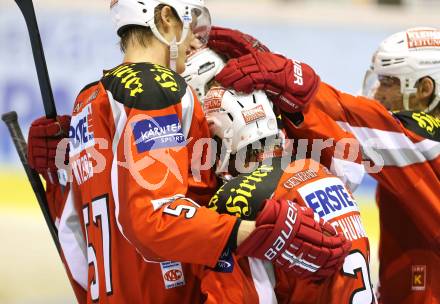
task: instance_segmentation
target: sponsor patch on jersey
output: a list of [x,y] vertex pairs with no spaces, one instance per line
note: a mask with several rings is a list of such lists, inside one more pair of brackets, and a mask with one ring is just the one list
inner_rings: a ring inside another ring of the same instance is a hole
[[287,180],[283,183],[283,186],[287,189],[292,189],[297,186],[309,180],[317,177],[318,175],[316,171],[312,169],[307,169],[294,174]]
[[223,96],[226,90],[220,87],[212,87],[205,96],[203,104],[204,113],[209,113],[219,111],[221,107],[222,101]]
[[422,129],[424,129],[427,133],[433,137],[435,137],[437,132],[440,128],[440,118],[435,117],[431,115],[427,114],[423,112],[418,112],[420,113],[412,113],[412,118],[417,122],[419,127]]
[[185,281],[183,272],[182,265],[180,262],[176,262],[168,261],[166,262],[161,262],[160,264],[162,272],[162,275],[166,289],[169,289],[185,285]]
[[171,114],[173,115],[162,116],[144,120],[133,123],[133,132],[138,153],[140,153],[157,149],[181,146],[185,145],[185,137],[182,132],[181,124],[176,114]]
[[91,116],[92,114],[92,108],[91,104],[87,104],[78,114],[72,116],[69,130],[69,134],[70,142],[69,140],[70,150],[70,155],[73,156],[78,154],[82,151],[95,145],[94,134],[92,128],[93,124]]
[[223,185],[211,199],[208,205],[208,208],[222,214],[228,214],[236,216],[246,220],[249,219],[255,219],[256,215],[260,208],[262,202],[273,193],[274,189],[281,174],[283,170],[275,170],[274,166],[271,166],[263,164],[251,173],[243,174],[240,175]]
[[259,105],[251,109],[242,111],[242,115],[246,124],[249,124],[258,120],[266,118],[266,114],[262,105]]
[[172,92],[177,92],[181,89],[180,88],[175,78],[175,74],[171,70],[156,64],[149,70],[151,71],[154,77],[154,80],[163,88]]
[[426,288],[426,265],[412,265],[412,269],[411,282],[412,280],[411,289],[414,291],[424,291]]
[[124,88],[129,91],[131,97],[135,97],[140,93],[144,92],[143,86],[140,75],[141,71],[137,70],[136,64],[131,64],[127,65],[123,64],[125,65],[121,65],[114,69],[109,71],[104,74],[104,77],[113,76],[119,79]]
[[327,178],[324,178],[310,183],[298,189],[298,191],[308,207],[312,208],[319,216],[321,218],[327,221],[351,212],[359,212],[359,210],[356,202],[339,178],[335,177],[331,177]]
[[228,273],[232,273],[234,266],[234,262],[233,258],[232,253],[230,249],[226,249],[222,254],[216,265],[214,269],[215,272]]
[[418,48],[416,49],[423,48],[439,48],[440,46],[440,31],[438,30],[416,30],[407,32],[408,48]]

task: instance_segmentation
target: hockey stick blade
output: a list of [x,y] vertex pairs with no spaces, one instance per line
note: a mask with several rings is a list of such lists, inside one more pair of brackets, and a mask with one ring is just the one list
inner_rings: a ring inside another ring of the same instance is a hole
[[46,115],[47,118],[56,118],[57,114],[52,90],[49,77],[45,58],[35,12],[32,0],[15,0],[23,15],[27,26],[36,68],[41,94]]
[[20,159],[38,202],[49,230],[59,254],[61,255],[61,249],[58,237],[57,229],[51,219],[44,188],[38,173],[29,167],[27,160],[27,145],[22,133],[18,120],[17,113],[13,111],[2,115],[2,119],[8,128],[10,134]]

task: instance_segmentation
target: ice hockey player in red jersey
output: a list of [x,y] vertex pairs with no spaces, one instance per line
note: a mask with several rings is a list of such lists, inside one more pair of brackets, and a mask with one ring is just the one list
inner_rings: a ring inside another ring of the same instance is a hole
[[[310,209],[292,209],[287,201],[274,202],[275,209],[263,209],[258,217],[268,215],[272,223],[242,220],[230,215],[221,215],[204,207],[216,189],[216,179],[210,168],[195,168],[190,165],[209,162],[209,147],[197,146],[199,139],[210,139],[209,129],[196,96],[177,73],[184,70],[184,58],[196,33],[200,42],[205,39],[210,27],[209,13],[201,0],[185,1],[149,1],[120,0],[112,2],[112,11],[121,39],[121,47],[125,53],[124,63],[105,72],[100,80],[85,87],[76,100],[69,130],[70,164],[72,171],[72,184],[60,216],[59,236],[67,266],[76,282],[87,290],[87,303],[142,303],[199,302],[203,300],[195,269],[200,265],[215,266],[221,255],[227,249],[273,262],[279,268],[290,272],[296,263],[286,257],[291,245],[301,243],[294,250],[298,254],[312,248],[318,259],[305,255],[304,260],[314,259],[314,267],[305,270],[317,276],[331,275],[338,267],[334,261],[346,256],[344,250],[334,249],[346,243],[344,236],[326,234],[326,222],[320,221],[310,226]],[[284,223],[294,215],[296,219],[292,234],[283,234]],[[283,245],[273,242],[283,239]],[[196,177],[193,169],[199,169]]]
[[[250,283],[243,279],[241,284],[247,286],[246,291],[253,290],[252,296],[247,295],[247,303],[267,303],[273,303],[275,286],[277,291],[278,301],[297,303],[349,303],[351,298],[372,302],[374,297],[369,272],[369,243],[362,225],[357,207],[350,211],[330,210],[327,204],[332,204],[337,197],[327,185],[322,193],[319,189],[330,179],[343,187],[345,193],[350,193],[339,179],[335,177],[326,168],[311,160],[296,160],[290,164],[289,152],[285,151],[283,162],[281,165],[282,145],[269,144],[278,140],[276,137],[283,134],[278,128],[277,121],[271,105],[264,93],[259,91],[244,95],[217,87],[211,88],[205,98],[206,92],[214,82],[214,77],[224,66],[223,58],[208,48],[193,53],[187,60],[187,67],[183,75],[200,95],[211,132],[221,146],[224,154],[218,155],[217,173],[227,180],[239,173],[238,168],[247,172],[227,182],[210,201],[210,207],[222,213],[234,214],[242,218],[253,218],[259,207],[267,198],[295,200],[304,206],[316,207],[315,212],[330,222],[354,242],[344,265],[345,273],[338,274],[318,284],[309,280],[291,279],[286,281],[286,277],[280,274],[275,278],[264,270],[265,266],[253,259],[240,259],[236,261],[232,255],[222,260],[222,264],[217,266],[215,271],[224,272],[230,271],[229,277],[223,275],[214,280],[215,274],[210,272],[211,280],[218,281],[227,280],[223,284],[233,287],[239,280],[230,268],[241,267],[242,272],[248,273],[247,277],[252,278]],[[243,163],[263,161],[264,156],[270,165],[258,167],[254,172]],[[232,298],[231,292],[225,295],[215,293],[215,288],[209,295],[221,303]],[[311,189],[318,194],[314,198],[305,196],[304,187]],[[245,296],[244,292],[235,296],[235,302],[239,303]],[[354,274],[353,269],[363,269],[358,274]],[[310,174],[310,172],[321,172],[322,174]],[[313,181],[306,187],[308,180]],[[325,204],[319,208],[319,202]],[[324,209],[331,213],[326,215]]]
[[[377,199],[380,212],[381,229],[380,246],[380,278],[379,301],[383,303],[440,303],[439,279],[440,255],[440,232],[438,228],[440,216],[440,153],[438,112],[440,60],[439,31],[431,28],[417,28],[396,34],[383,42],[374,57],[373,72],[377,73],[379,82],[375,97],[391,109],[397,110],[401,107],[406,110],[392,113],[376,101],[362,97],[357,97],[341,92],[322,82],[314,99],[305,110],[304,116],[295,114],[296,106],[289,106],[284,97],[294,94],[300,98],[301,89],[296,90],[296,86],[303,88],[311,84],[306,82],[299,63],[274,54],[261,52],[249,54],[229,62],[216,79],[224,85],[232,87],[239,91],[249,92],[256,88],[263,89],[273,96],[272,100],[281,110],[288,133],[292,138],[331,139],[335,142],[324,150],[321,161],[329,166],[338,155],[345,161],[364,162],[378,183]],[[345,160],[343,151],[337,149],[337,142],[349,139],[354,141],[354,157]],[[235,43],[230,41],[228,46],[232,48]],[[420,112],[425,109],[431,113]]]
[[[237,262],[230,257],[229,264],[223,263],[234,268],[234,262],[245,271],[248,271],[260,303],[272,303],[270,289],[274,289],[279,303],[350,303],[352,298],[372,302],[374,297],[369,271],[369,242],[361,222],[360,214],[356,202],[341,180],[329,172],[325,167],[310,159],[295,159],[288,153],[283,153],[276,116],[266,95],[260,90],[248,95],[240,95],[235,92],[218,87],[212,87],[204,100],[204,110],[212,134],[222,148],[218,148],[218,167],[227,169],[224,177],[228,180],[217,192],[211,200],[209,207],[221,213],[232,214],[244,219],[254,219],[262,208],[269,208],[271,200],[288,200],[301,206],[313,208],[315,219],[321,218],[329,222],[333,227],[352,241],[350,253],[344,260],[342,270],[328,278],[311,277],[300,280],[296,274],[275,272],[263,262],[254,259],[240,258]],[[294,255],[290,257],[295,260],[300,270],[314,265],[303,260],[303,256]],[[217,280],[228,280],[224,275]],[[223,272],[220,264],[217,269]]]

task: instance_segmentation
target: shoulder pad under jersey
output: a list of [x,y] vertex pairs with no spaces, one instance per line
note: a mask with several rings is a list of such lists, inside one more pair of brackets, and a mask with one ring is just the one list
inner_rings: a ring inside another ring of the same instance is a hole
[[428,114],[423,112],[403,111],[393,113],[394,116],[402,123],[404,127],[418,135],[424,138],[440,142],[440,119]]
[[130,64],[123,64],[109,71],[104,71],[104,75],[101,81],[105,89],[110,92],[115,100],[122,103],[129,108],[134,108],[142,110],[157,110],[166,108],[179,103],[181,99],[186,93],[187,85],[183,78],[179,75],[171,70],[156,64],[146,63],[134,63]]
[[270,199],[277,187],[283,172],[281,165],[281,158],[274,158],[270,165],[263,164],[250,173],[241,174],[224,184],[211,199],[209,203],[208,208],[216,211],[221,214],[229,214],[239,217],[244,220],[255,220],[257,214],[260,209],[262,204],[266,199]]

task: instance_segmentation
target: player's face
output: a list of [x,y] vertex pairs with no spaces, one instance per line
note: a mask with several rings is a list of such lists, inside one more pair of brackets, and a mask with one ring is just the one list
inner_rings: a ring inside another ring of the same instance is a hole
[[387,76],[379,76],[379,86],[376,91],[374,98],[381,102],[381,104],[385,106],[388,110],[392,111],[401,110],[403,109],[403,94],[401,93],[400,82],[398,78]]

